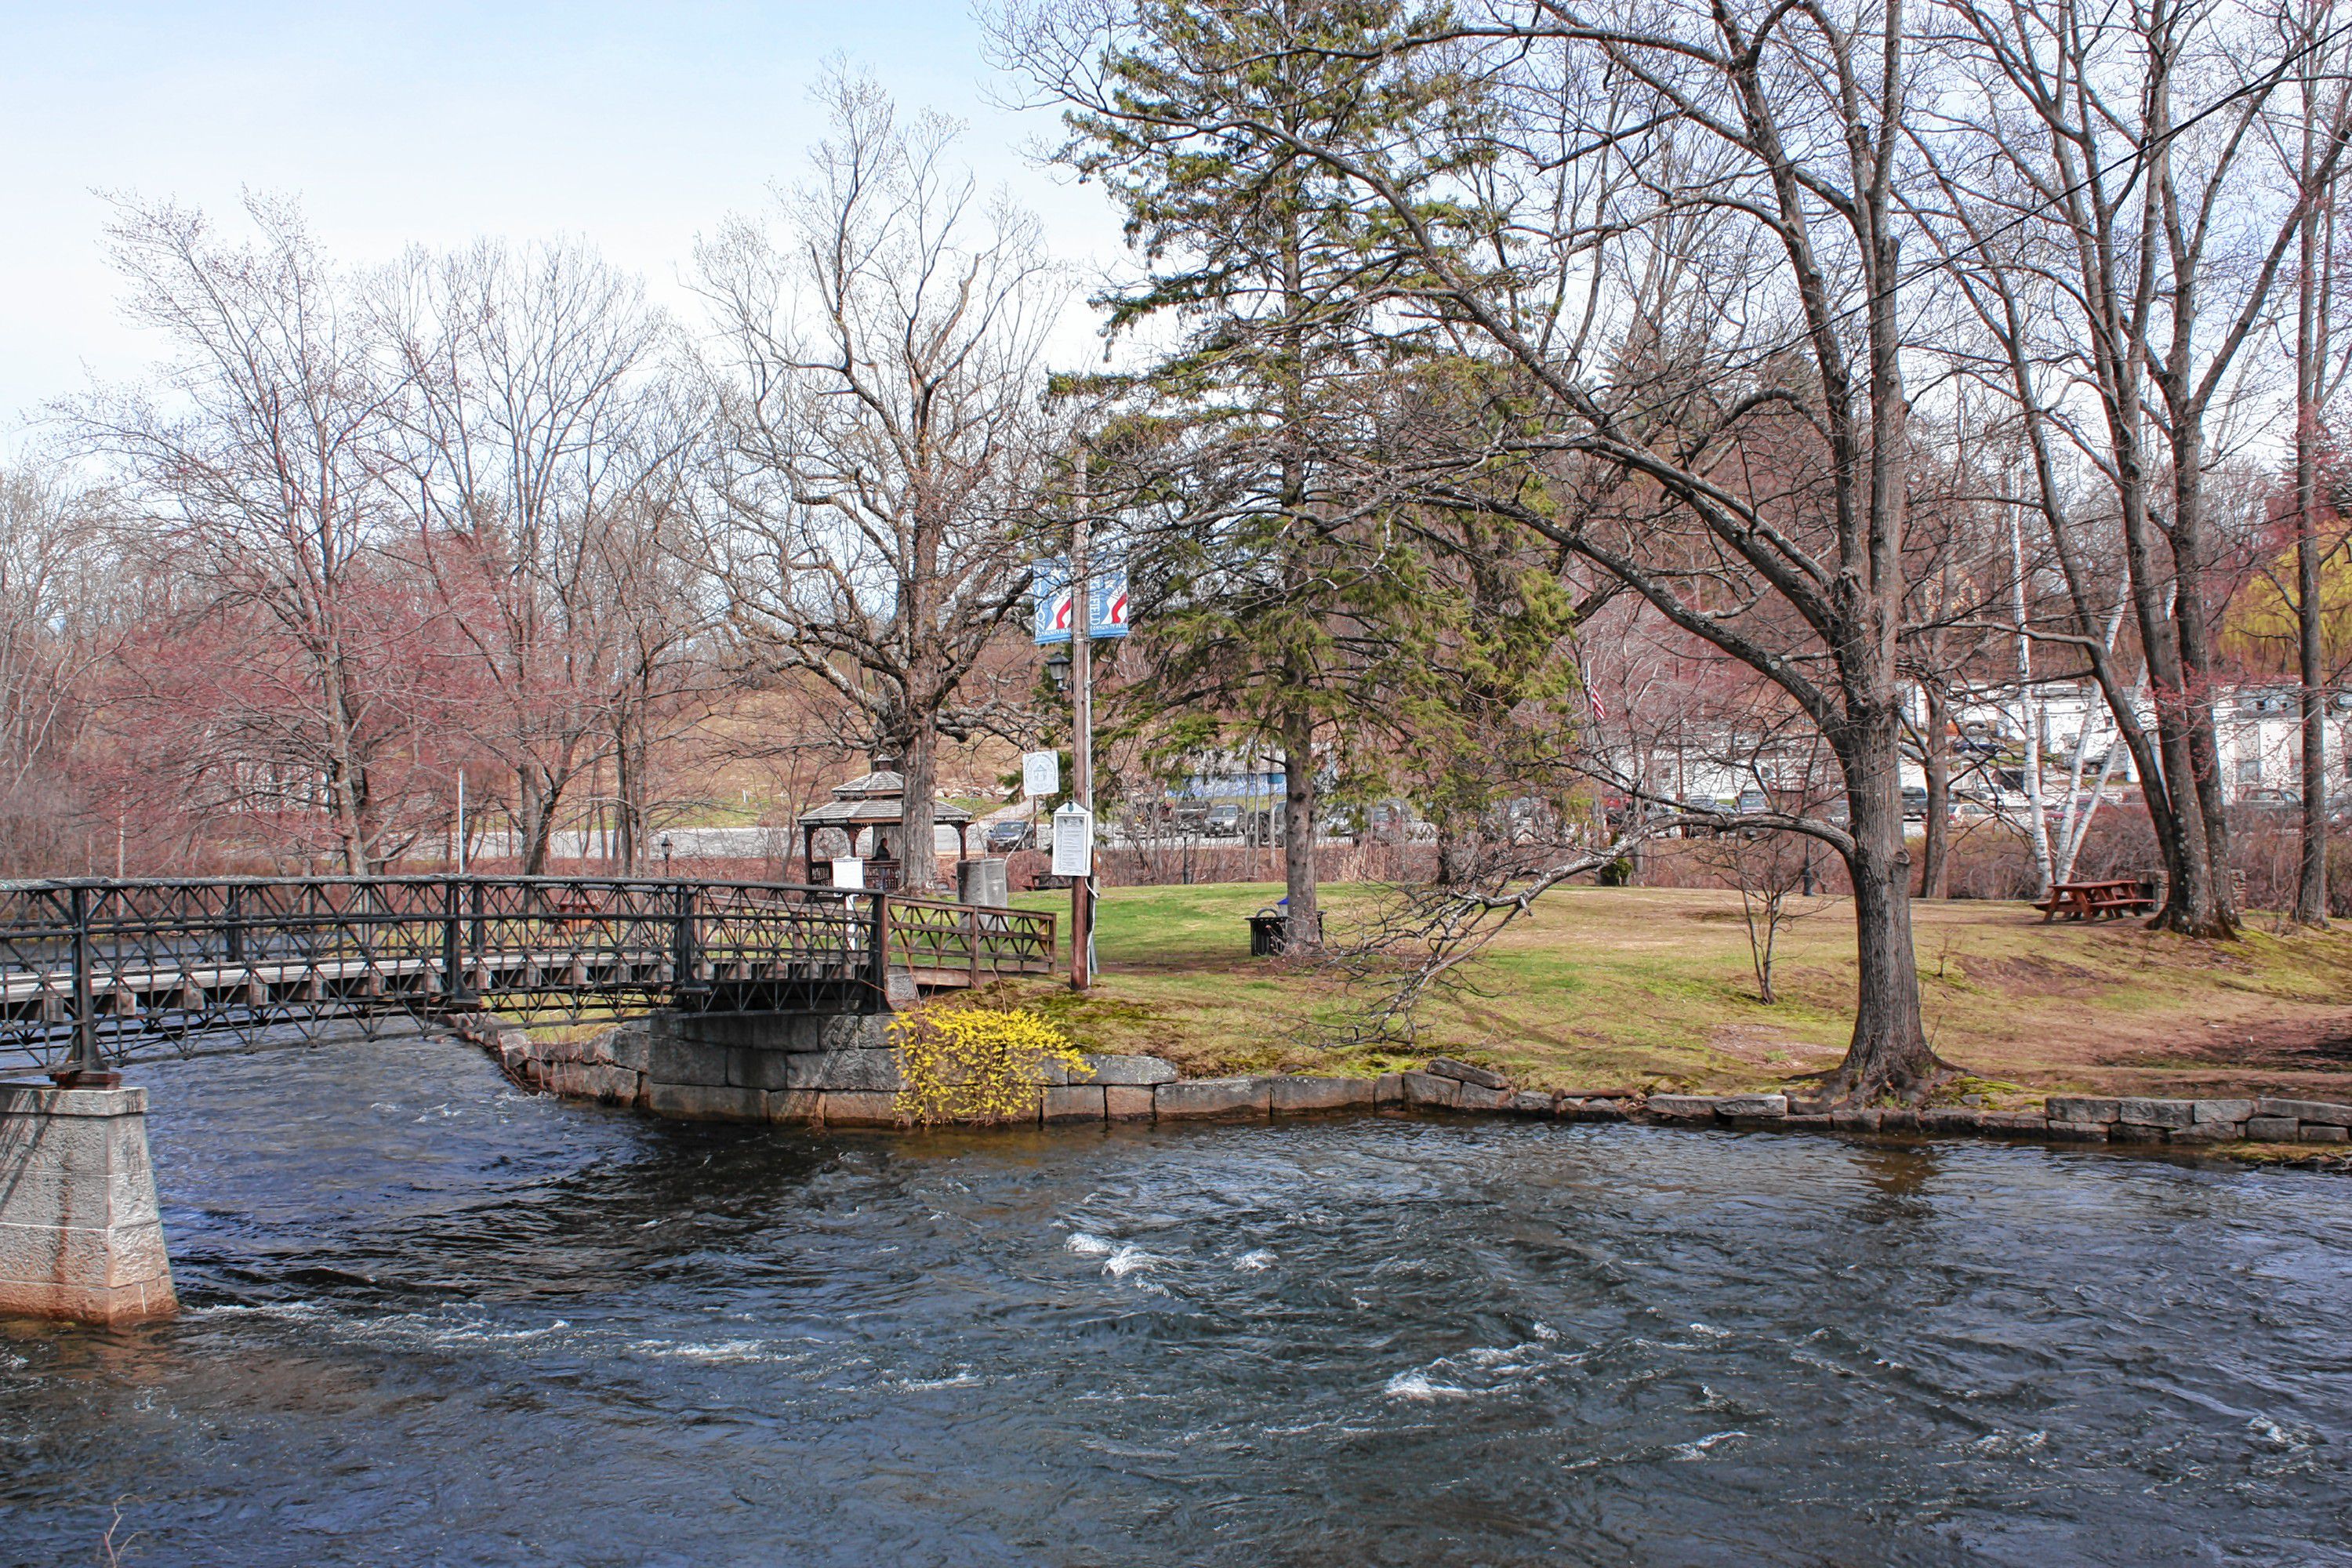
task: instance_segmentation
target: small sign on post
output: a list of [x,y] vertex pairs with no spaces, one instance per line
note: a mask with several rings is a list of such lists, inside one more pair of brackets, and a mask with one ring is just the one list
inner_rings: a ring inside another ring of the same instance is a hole
[[1060,793],[1058,752],[1048,751],[1024,753],[1022,759],[1024,794],[1031,797],[1049,796]]
[[1052,874],[1058,877],[1090,877],[1094,831],[1092,813],[1072,803],[1056,810],[1052,820]]
[[863,889],[866,885],[864,874],[865,860],[861,858],[835,858],[831,860],[832,887],[843,889]]

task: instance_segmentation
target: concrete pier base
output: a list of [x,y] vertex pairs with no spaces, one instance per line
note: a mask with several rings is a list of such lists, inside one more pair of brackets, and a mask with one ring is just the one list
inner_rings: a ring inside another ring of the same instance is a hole
[[177,1310],[145,1131],[146,1090],[142,1088],[57,1088],[46,1082],[0,1082],[0,1315],[59,1318],[115,1326],[171,1315]]

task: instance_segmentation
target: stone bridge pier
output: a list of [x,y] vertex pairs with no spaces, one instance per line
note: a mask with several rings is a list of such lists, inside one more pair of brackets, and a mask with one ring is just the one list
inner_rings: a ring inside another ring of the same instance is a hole
[[147,1090],[135,1087],[58,1087],[44,1081],[0,1082],[0,1315],[54,1318],[119,1326],[170,1315],[177,1310],[146,1137]]

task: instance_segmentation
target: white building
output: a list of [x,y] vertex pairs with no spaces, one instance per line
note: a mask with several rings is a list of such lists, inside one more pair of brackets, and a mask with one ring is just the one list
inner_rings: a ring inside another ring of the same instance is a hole
[[[1994,759],[2009,772],[2017,768],[2030,727],[2039,727],[2045,788],[2061,788],[2082,748],[2084,788],[2095,784],[2105,769],[2109,784],[2137,784],[2128,751],[2121,746],[2106,705],[2093,685],[2044,686],[2030,698],[2009,696],[1955,704],[1956,753]],[[2244,798],[2247,791],[2299,790],[2302,752],[2298,691],[2294,686],[2250,685],[2219,690],[2213,702],[2218,757],[2232,799]],[[2327,722],[2327,772],[2333,794],[2352,786],[2352,693],[2336,693],[2331,700]],[[2154,703],[2143,693],[2134,706],[2142,728],[2154,732]]]

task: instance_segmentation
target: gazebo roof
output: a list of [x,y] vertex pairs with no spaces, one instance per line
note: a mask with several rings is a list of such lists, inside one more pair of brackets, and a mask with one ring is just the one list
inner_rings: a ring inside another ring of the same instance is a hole
[[[864,800],[836,800],[813,809],[798,817],[800,826],[810,827],[898,824],[902,806],[898,797]],[[933,824],[961,826],[974,820],[971,813],[945,801],[934,801],[932,812]]]
[[[798,820],[802,828],[897,824],[900,817],[905,786],[903,776],[896,771],[877,771],[832,788],[833,801],[803,814]],[[961,827],[973,821],[972,813],[935,796],[932,807],[932,823]]]
[[831,792],[836,800],[861,799],[886,796],[903,796],[905,786],[903,775],[896,771],[883,770],[871,773],[834,787]]

